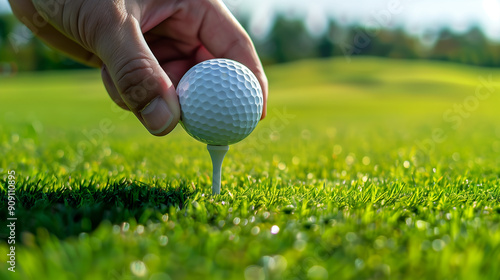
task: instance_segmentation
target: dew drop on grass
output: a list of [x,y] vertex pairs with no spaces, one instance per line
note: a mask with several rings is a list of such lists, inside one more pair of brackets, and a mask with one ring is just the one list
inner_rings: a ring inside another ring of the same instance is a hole
[[283,171],[284,170],[286,169],[286,164],[284,162],[280,162],[278,165],[278,169]]
[[355,263],[355,265],[356,269],[360,270],[364,268],[364,261],[361,259],[357,258],[354,263]]
[[239,217],[237,217],[233,219],[233,224],[235,225],[239,225],[240,221],[241,221]]
[[141,277],[145,276],[147,272],[146,265],[141,261],[133,261],[130,266],[131,272],[135,275],[139,277]]
[[427,222],[426,222],[422,220],[417,220],[416,225],[416,227],[420,230],[425,230],[427,227]]
[[347,165],[351,165],[354,164],[355,159],[354,155],[350,154],[346,157],[345,161]]
[[136,229],[136,233],[140,235],[144,233],[144,226],[142,225],[138,225]]
[[285,271],[287,267],[288,263],[285,257],[284,257],[280,255],[277,255],[273,257],[275,264],[275,266],[274,271],[278,273]]
[[351,243],[356,241],[358,237],[357,236],[354,232],[350,232],[346,234],[346,239],[348,242],[352,242]]
[[271,228],[271,234],[275,234],[274,235],[278,233],[279,233],[280,229],[277,225],[273,225]]
[[328,272],[324,267],[317,265],[315,265],[310,268],[307,273],[308,279],[321,280],[326,279],[324,280],[328,279]]
[[258,226],[254,226],[251,230],[251,234],[254,235],[258,235],[260,232],[260,228]]
[[408,169],[410,166],[410,162],[408,161],[404,161],[403,165],[404,167],[404,168]]
[[127,232],[129,230],[130,226],[130,224],[125,222],[122,224],[122,230],[123,232]]
[[437,239],[432,242],[432,246],[433,250],[438,251],[439,251],[443,250],[446,245],[444,241],[440,239]]
[[266,270],[274,271],[276,264],[274,258],[273,258],[269,256],[264,256],[261,258],[261,262]]
[[362,163],[366,166],[370,164],[371,160],[368,156],[366,156],[362,158]]
[[159,242],[160,246],[166,246],[168,243],[168,237],[164,235],[161,235],[159,238]]

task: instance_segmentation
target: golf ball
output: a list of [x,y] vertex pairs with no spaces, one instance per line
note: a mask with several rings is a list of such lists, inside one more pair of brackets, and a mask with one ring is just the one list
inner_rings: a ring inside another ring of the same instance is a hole
[[181,109],[181,124],[189,135],[202,142],[211,145],[228,145],[236,143],[248,136],[255,128],[261,117],[263,105],[263,99],[262,90],[256,77],[247,67],[238,62],[227,59],[212,59],[200,63],[191,68],[182,78],[177,87],[177,91]]

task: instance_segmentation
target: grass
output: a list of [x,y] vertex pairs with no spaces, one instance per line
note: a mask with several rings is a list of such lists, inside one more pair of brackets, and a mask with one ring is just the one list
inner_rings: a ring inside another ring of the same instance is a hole
[[[348,63],[343,59],[307,61],[269,67],[267,72],[270,83],[269,115],[247,139],[232,146],[224,162],[222,195],[214,197],[210,193],[211,165],[206,147],[192,139],[179,127],[169,136],[161,138],[150,136],[134,117],[115,108],[100,84],[98,71],[27,74],[1,79],[0,125],[1,221],[7,218],[7,171],[16,170],[16,273],[7,271],[8,227],[0,227],[0,279],[364,279],[500,279],[500,176],[499,70],[440,63],[362,58]],[[483,99],[474,97],[481,82],[480,78],[493,81],[488,85],[493,92]],[[463,113],[453,112],[455,104],[465,104]]]

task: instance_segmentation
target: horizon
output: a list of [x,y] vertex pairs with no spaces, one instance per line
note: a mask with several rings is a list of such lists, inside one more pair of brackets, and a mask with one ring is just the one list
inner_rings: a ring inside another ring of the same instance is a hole
[[325,30],[329,18],[342,25],[358,25],[366,27],[380,27],[388,29],[401,27],[407,34],[418,37],[430,33],[434,33],[444,28],[449,28],[453,33],[462,34],[474,27],[478,26],[490,40],[500,41],[500,20],[497,16],[500,12],[500,0],[480,0],[474,1],[460,0],[456,1],[450,0],[443,0],[437,3],[431,0],[421,0],[417,2],[410,0],[360,0],[347,2],[338,0],[317,0],[306,3],[298,0],[255,0],[251,2],[238,0],[226,0],[226,5],[236,14],[250,17],[250,31],[259,30],[255,33],[267,33],[276,15],[283,14],[292,17],[302,17],[310,33],[320,33]]
[[[308,30],[313,34],[321,35],[325,30],[330,19],[342,25],[359,25],[364,27],[387,28],[385,29],[402,28],[407,34],[417,37],[430,33],[434,33],[444,28],[449,28],[453,33],[461,34],[476,26],[491,40],[500,42],[500,19],[496,15],[500,14],[500,0],[478,0],[474,1],[462,0],[443,0],[437,3],[431,0],[357,0],[348,2],[337,0],[317,0],[306,3],[299,0],[255,0],[251,1],[235,0],[225,0],[226,6],[238,17],[245,17],[249,19],[249,31],[254,37],[263,38],[268,32],[277,14],[281,14],[294,18],[302,18]],[[7,0],[0,0],[0,13],[11,12],[10,7]]]

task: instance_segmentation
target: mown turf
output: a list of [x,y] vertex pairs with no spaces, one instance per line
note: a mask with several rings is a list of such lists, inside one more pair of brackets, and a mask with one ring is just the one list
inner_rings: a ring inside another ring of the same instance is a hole
[[267,73],[271,84],[268,116],[248,138],[231,148],[224,162],[222,195],[213,197],[210,188],[211,165],[205,146],[191,139],[178,127],[171,135],[161,138],[150,136],[134,117],[115,108],[106,95],[96,71],[34,74],[0,78],[0,126],[1,220],[6,222],[6,180],[9,169],[17,172],[16,211],[16,273],[7,272],[7,227],[0,227],[0,279],[402,279],[500,279],[500,96],[500,71],[448,64],[363,58],[348,63],[342,58],[333,60],[307,61],[269,67]]

